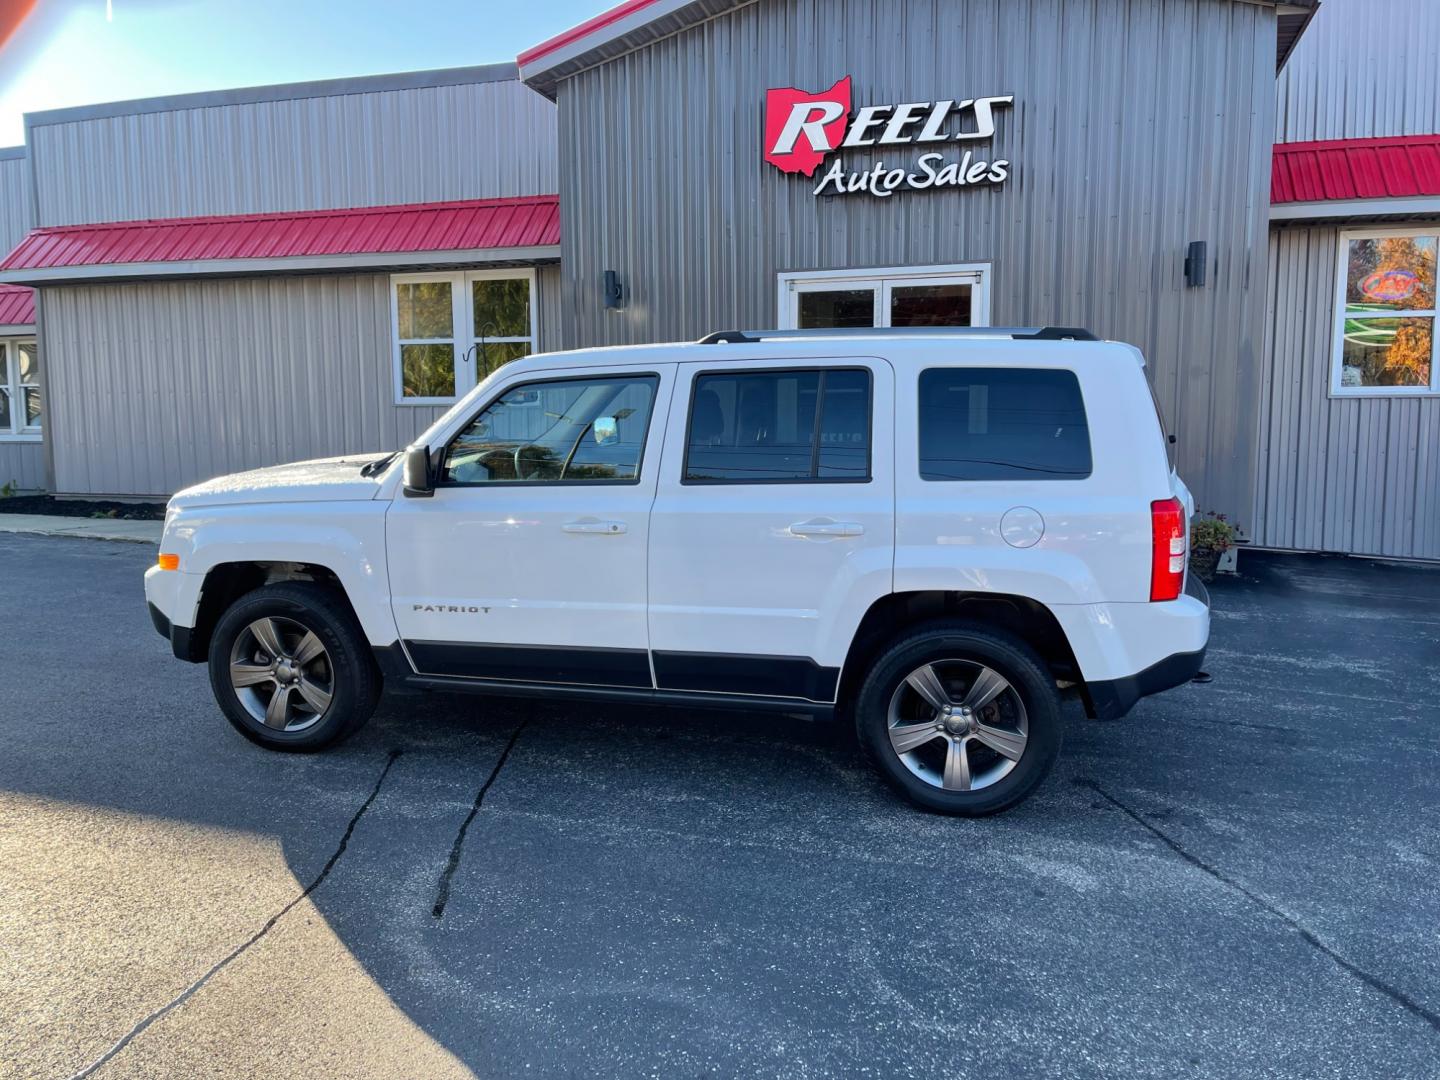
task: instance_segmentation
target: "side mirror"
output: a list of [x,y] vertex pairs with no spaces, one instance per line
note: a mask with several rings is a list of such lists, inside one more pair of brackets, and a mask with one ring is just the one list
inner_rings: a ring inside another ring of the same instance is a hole
[[593,421],[593,433],[596,444],[609,445],[618,442],[618,419],[613,416],[600,416]]
[[428,447],[423,446],[416,446],[406,449],[403,466],[403,494],[409,498],[427,498],[434,496],[434,485],[431,473]]

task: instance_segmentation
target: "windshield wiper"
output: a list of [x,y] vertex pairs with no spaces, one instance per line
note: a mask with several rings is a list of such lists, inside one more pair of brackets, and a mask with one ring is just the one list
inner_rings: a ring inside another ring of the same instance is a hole
[[391,452],[379,459],[368,463],[361,468],[360,474],[367,478],[375,476],[389,466],[399,455],[400,450]]

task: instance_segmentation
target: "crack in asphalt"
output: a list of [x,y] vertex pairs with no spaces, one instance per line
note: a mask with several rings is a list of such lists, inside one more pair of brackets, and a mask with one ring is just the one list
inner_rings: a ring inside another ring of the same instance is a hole
[[389,772],[403,751],[391,750],[379,776],[369,794],[350,820],[337,846],[313,881],[298,895],[273,915],[253,934],[167,1003],[148,1014],[98,1058],[73,1075],[71,1080],[81,1080],[92,1075],[119,1054],[137,1037],[157,1021],[176,1009],[193,996],[215,976],[270,932],[280,919],[316,890],[328,877],[345,851],[359,821],[377,797]]
[[1090,780],[1082,779],[1074,782],[1079,786],[1089,788],[1152,834],[1188,863],[1244,897],[1270,915],[1278,919],[1300,936],[1302,940],[1360,981],[1387,997],[1440,1033],[1440,1016],[1404,992],[1366,971],[1339,953],[1301,922],[1224,872],[1201,859],[1143,816]]
[[442,918],[450,897],[452,880],[460,862],[464,843],[469,827],[481,808],[486,794],[497,778],[512,752],[521,733],[533,717],[533,707],[515,729],[490,773],[479,789],[469,813],[458,830],[444,869],[439,877],[436,899],[432,908],[432,915],[437,920]]

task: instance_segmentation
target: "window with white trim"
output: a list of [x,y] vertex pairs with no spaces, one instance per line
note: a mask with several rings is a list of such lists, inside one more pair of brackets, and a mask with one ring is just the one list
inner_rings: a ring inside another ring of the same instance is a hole
[[1436,303],[1436,265],[1440,229],[1346,230],[1340,236],[1334,354],[1332,360],[1331,396],[1384,396],[1440,393],[1440,366],[1437,362]]
[[396,404],[449,404],[502,365],[534,351],[538,325],[534,271],[509,269],[405,274],[392,276],[392,325],[394,336],[393,360]]
[[987,264],[959,264],[943,266],[900,267],[830,271],[800,271],[779,273],[778,311],[782,329],[805,329],[866,327],[989,326],[989,268]]
[[37,345],[33,338],[0,338],[0,439],[38,439],[42,429],[42,409]]

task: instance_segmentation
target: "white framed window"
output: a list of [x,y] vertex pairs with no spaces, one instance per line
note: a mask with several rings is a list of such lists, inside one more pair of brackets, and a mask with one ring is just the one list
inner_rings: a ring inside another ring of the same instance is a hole
[[538,324],[534,270],[506,269],[402,274],[391,276],[394,388],[397,405],[432,405],[452,403],[498,367],[534,351]]
[[1430,395],[1440,393],[1440,337],[1437,333],[1436,266],[1440,227],[1423,228],[1386,228],[1341,231],[1339,241],[1333,352],[1331,360],[1330,397]]
[[941,266],[786,272],[779,274],[778,311],[782,329],[929,326],[990,326],[989,264],[957,264]]
[[39,441],[42,430],[42,409],[38,352],[35,338],[0,338],[0,440],[13,441]]

